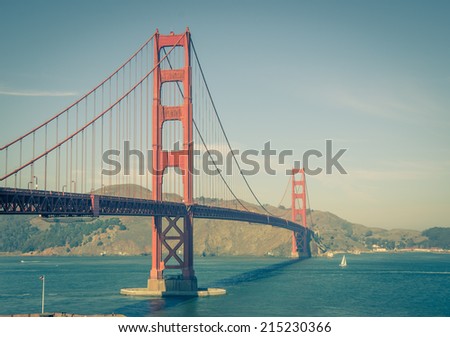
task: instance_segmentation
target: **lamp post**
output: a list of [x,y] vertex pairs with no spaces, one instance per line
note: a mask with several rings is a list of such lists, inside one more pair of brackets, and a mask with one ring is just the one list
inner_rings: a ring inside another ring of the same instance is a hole
[[42,282],[42,299],[41,310],[41,314],[44,314],[44,310],[45,296],[45,275],[42,275],[41,274],[40,279]]
[[[38,188],[38,177],[34,175],[33,175],[32,179],[28,184],[28,189],[33,189],[33,186],[32,186],[35,180],[35,185],[34,189],[37,190]],[[31,188],[30,186],[31,184]]]

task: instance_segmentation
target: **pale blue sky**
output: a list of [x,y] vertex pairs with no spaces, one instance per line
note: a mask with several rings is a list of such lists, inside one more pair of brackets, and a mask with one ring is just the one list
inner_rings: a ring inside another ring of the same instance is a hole
[[[325,139],[332,139],[336,149],[348,148],[341,161],[348,173],[308,177],[311,208],[330,211],[350,221],[372,226],[422,229],[433,226],[450,226],[450,15],[450,1],[195,1],[10,1],[0,0],[0,88],[1,144],[13,139],[54,114],[93,87],[125,60],[159,27],[160,33],[181,32],[189,26],[218,109],[233,145],[242,149],[251,148],[261,149],[269,139],[275,149],[293,149],[297,160],[308,149],[325,150]],[[278,204],[288,180],[281,174],[275,177],[261,174],[248,179],[264,202]]]

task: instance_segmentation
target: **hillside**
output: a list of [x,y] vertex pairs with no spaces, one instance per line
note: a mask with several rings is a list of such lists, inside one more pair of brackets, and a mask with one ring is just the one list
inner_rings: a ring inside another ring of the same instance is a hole
[[[47,219],[35,216],[1,216],[0,221],[0,252],[9,253],[55,255],[130,255],[149,254],[151,250],[151,217],[103,217],[99,219],[85,218],[68,218]],[[322,251],[313,244],[313,253],[318,254],[326,252],[347,251],[345,252],[400,249],[411,247],[438,247],[448,249],[450,245],[450,228],[432,229],[422,232],[411,230],[387,230],[379,228],[373,228],[349,222],[331,213],[315,210],[308,213],[308,220],[312,219],[312,228],[315,233],[315,238],[320,244]],[[253,255],[290,256],[291,233],[286,230],[269,226],[248,224],[240,222],[196,219],[194,227],[194,253],[198,255]],[[138,197],[151,195],[150,191],[132,185],[105,188],[103,193],[114,195],[127,190],[130,196]],[[281,217],[289,218],[291,210],[265,205],[269,211]],[[207,203],[219,206],[230,205],[230,203],[219,200],[201,200]],[[166,200],[182,200],[178,195],[165,195]],[[256,210],[257,206],[245,203],[250,210]]]

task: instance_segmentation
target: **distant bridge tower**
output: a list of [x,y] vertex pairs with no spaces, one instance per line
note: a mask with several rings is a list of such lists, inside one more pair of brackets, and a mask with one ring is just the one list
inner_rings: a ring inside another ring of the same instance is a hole
[[[183,194],[184,203],[188,205],[193,204],[193,179],[192,175],[193,163],[193,124],[191,86],[190,34],[188,28],[185,33],[178,35],[161,35],[157,32],[154,39],[154,64],[158,65],[154,73],[154,92],[152,117],[153,161],[152,191],[154,200],[163,201],[163,178],[165,170],[170,167],[178,168],[182,171]],[[152,264],[148,286],[149,290],[156,291],[197,291],[197,281],[193,267],[193,215],[189,213],[183,217],[176,216],[170,217],[154,216],[152,224]],[[163,150],[162,139],[164,123],[168,121],[180,121],[183,128],[183,144],[181,150]],[[182,67],[178,69],[162,69],[159,64],[166,55],[161,48],[183,47],[184,63]],[[176,82],[181,92],[183,104],[178,106],[162,105],[162,93],[163,85],[169,82]],[[180,270],[181,274],[174,277],[164,277],[164,270]]]
[[306,212],[306,189],[305,174],[303,169],[292,169],[292,204],[291,208],[292,212],[292,221],[301,223],[305,230],[301,232],[292,232],[292,257],[305,257],[310,256],[310,251],[308,246]]

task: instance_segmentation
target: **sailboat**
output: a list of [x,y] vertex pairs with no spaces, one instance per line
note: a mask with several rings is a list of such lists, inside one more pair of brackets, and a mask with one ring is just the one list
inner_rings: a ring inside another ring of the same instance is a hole
[[339,266],[342,267],[347,267],[347,264],[345,255],[343,255],[343,257]]

